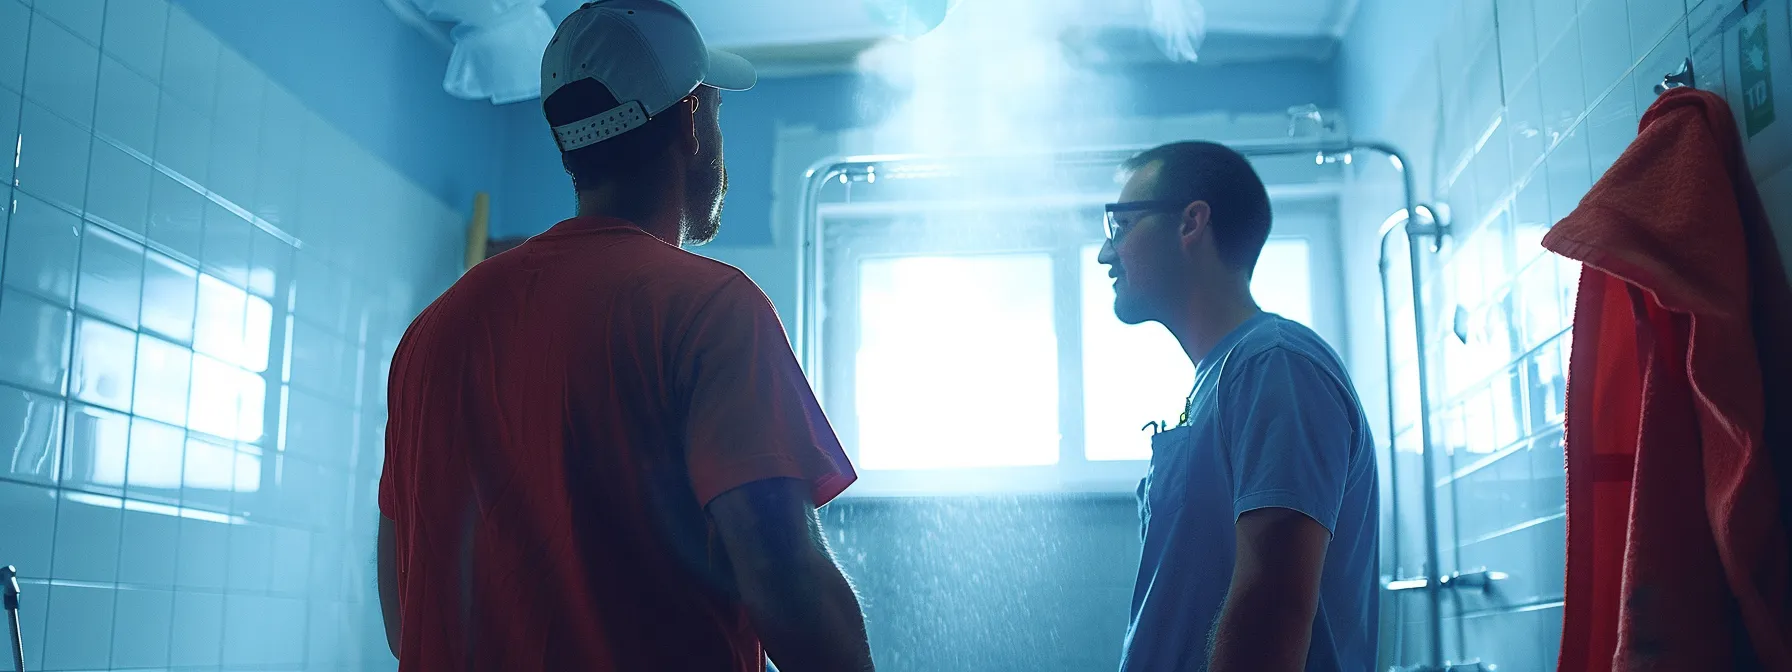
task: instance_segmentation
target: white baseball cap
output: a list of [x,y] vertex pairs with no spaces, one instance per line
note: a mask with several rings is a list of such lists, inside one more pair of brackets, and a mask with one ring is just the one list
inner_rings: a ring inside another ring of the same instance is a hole
[[572,82],[590,78],[605,86],[621,104],[587,118],[553,128],[559,148],[565,152],[600,142],[642,125],[705,84],[723,90],[747,90],[757,82],[754,67],[739,55],[708,48],[691,18],[672,0],[602,0],[584,4],[563,21],[543,56],[541,92],[543,100]]

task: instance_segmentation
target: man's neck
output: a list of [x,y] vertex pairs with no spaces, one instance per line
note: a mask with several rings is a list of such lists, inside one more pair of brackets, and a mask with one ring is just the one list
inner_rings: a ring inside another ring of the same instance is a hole
[[1234,291],[1195,294],[1178,320],[1166,321],[1165,325],[1177,339],[1192,363],[1198,364],[1224,339],[1242,324],[1262,312],[1246,288]]
[[675,246],[682,246],[683,215],[676,207],[667,207],[664,203],[650,214],[643,216],[627,214],[619,205],[619,197],[613,187],[606,186],[598,189],[578,192],[576,217],[600,217],[627,220],[665,242]]

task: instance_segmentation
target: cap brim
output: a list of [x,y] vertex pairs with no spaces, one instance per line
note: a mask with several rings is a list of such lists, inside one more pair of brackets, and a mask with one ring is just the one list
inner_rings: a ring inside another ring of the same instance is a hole
[[723,90],[738,91],[750,89],[756,84],[757,78],[756,70],[744,57],[728,52],[710,48],[708,52],[709,59],[708,68],[703,80],[704,84]]

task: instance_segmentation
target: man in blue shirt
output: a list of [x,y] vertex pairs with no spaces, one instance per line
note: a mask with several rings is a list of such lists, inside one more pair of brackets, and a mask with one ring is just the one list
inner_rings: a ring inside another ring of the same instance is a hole
[[1259,309],[1250,292],[1251,273],[1269,234],[1271,214],[1265,186],[1245,158],[1220,144],[1189,142],[1162,146],[1140,154],[1125,165],[1131,174],[1118,202],[1107,207],[1107,241],[1099,258],[1115,279],[1115,315],[1125,323],[1160,322],[1175,336],[1197,369],[1181,423],[1155,436],[1149,474],[1138,487],[1144,543],[1121,666],[1122,672],[1183,671],[1369,670],[1376,663],[1378,482],[1369,425],[1339,356],[1309,328]]

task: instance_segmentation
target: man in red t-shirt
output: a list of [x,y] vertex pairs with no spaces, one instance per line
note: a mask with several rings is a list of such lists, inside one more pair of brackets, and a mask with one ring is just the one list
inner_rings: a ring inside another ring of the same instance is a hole
[[472,269],[413,321],[391,367],[386,457],[380,488],[379,583],[388,639],[402,670],[670,670],[758,672],[768,655],[785,672],[871,670],[860,605],[826,546],[815,511],[856,479],[762,292],[738,270],[679,249],[715,236],[724,186],[717,89],[746,89],[756,77],[738,56],[708,50],[687,15],[664,0],[610,0],[587,4],[563,22],[543,62],[543,106],[577,193],[579,215]]

